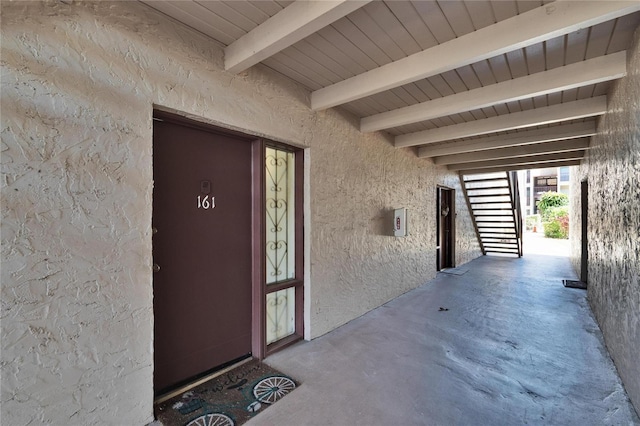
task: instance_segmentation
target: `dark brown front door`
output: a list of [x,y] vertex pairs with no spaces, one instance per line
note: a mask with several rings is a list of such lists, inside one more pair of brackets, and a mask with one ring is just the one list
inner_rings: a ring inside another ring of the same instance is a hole
[[437,187],[437,216],[438,220],[437,227],[437,270],[454,267],[454,246],[455,242],[454,233],[454,219],[455,214],[454,195],[454,190],[440,187]]
[[153,163],[154,185],[153,195],[154,327],[154,389],[157,394],[177,384],[230,361],[251,354],[251,281],[252,277],[251,166],[251,142],[242,138],[215,133],[206,129],[165,119],[161,121],[154,120]]
[[581,271],[580,278],[582,282],[587,283],[588,281],[588,181],[582,181],[581,184]]

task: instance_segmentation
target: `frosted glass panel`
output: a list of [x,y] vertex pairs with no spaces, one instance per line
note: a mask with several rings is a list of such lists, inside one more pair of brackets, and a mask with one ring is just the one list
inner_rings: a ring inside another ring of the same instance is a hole
[[266,148],[266,273],[266,283],[271,284],[295,278],[295,171],[294,154],[289,152],[272,148]]
[[278,340],[293,334],[295,331],[295,288],[291,287],[283,290],[267,294],[266,302],[267,308],[267,345]]

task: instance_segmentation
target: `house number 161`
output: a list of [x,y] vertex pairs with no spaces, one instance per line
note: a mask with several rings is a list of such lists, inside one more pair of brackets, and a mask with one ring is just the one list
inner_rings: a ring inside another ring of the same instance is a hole
[[203,197],[199,195],[197,198],[197,208],[200,209],[211,209],[215,208],[215,197],[209,197],[209,195],[206,195]]

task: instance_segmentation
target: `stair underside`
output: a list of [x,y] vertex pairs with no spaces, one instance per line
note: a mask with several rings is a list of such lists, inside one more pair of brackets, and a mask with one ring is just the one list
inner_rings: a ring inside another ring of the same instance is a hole
[[483,253],[512,254],[520,256],[520,247],[511,198],[508,174],[503,177],[489,177],[485,178],[464,176],[463,181],[468,203],[471,210]]

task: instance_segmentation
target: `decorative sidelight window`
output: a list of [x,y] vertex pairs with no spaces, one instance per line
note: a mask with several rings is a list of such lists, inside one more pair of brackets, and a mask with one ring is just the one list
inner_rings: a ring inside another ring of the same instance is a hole
[[301,240],[301,207],[300,182],[296,182],[301,176],[296,155],[301,155],[301,151],[296,153],[282,147],[265,146],[265,240],[264,253],[265,259],[266,345],[276,345],[301,336],[302,293]]
[[272,284],[295,278],[295,174],[294,153],[267,147],[266,152],[266,268],[266,284]]
[[267,345],[294,334],[295,330],[295,287],[291,287],[286,289],[267,294],[266,298],[267,310],[266,308],[267,318]]

